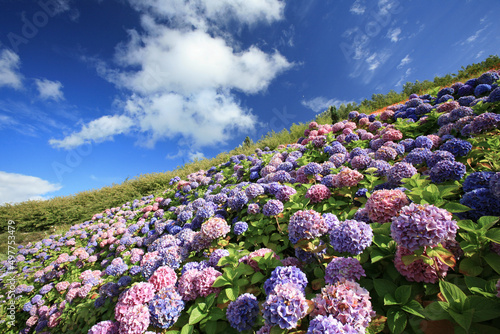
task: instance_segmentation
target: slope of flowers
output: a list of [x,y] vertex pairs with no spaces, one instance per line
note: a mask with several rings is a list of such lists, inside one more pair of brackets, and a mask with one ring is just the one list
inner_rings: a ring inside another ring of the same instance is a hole
[[256,154],[233,156],[227,163],[194,173],[185,180],[173,177],[167,190],[99,213],[67,232],[21,248],[3,264],[0,282],[0,332],[5,333],[254,333],[419,333],[427,331],[437,321],[456,333],[496,333],[500,327],[500,258],[500,173],[498,169],[500,110],[499,74],[492,71],[472,80],[441,89],[436,95],[410,96],[407,102],[389,107],[379,115],[364,115],[353,110],[346,121],[323,125],[312,122],[298,143],[282,145],[275,151],[257,149]]

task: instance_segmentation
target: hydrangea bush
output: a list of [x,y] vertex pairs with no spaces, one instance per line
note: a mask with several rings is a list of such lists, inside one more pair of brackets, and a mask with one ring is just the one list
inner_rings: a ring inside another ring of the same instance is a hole
[[452,333],[499,333],[500,324],[500,130],[500,105],[496,72],[489,72],[474,79],[419,96],[414,93],[407,102],[389,107],[379,114],[369,116],[352,110],[348,119],[332,124],[311,123],[298,143],[284,143],[276,149],[258,149],[255,154],[232,156],[226,163],[188,175],[187,179],[173,178],[165,190],[106,210],[71,228],[67,233],[18,247],[16,255],[3,262],[0,274],[0,333],[177,333],[426,333],[436,321]]

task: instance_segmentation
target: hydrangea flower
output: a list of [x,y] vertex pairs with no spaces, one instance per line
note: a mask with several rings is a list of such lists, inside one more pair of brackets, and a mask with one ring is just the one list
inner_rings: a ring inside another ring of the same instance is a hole
[[221,218],[214,217],[209,219],[209,220],[202,224],[201,228],[201,232],[203,236],[209,240],[215,240],[221,237],[225,237],[230,231],[230,227],[225,220]]
[[261,185],[253,183],[254,184],[250,184],[245,190],[245,193],[248,198],[248,199],[252,199],[260,195],[264,194],[264,189]]
[[120,322],[119,329],[119,334],[139,334],[144,333],[147,329],[150,323],[150,314],[147,306],[142,304],[136,304],[138,305],[129,306],[125,311],[119,322]]
[[221,258],[229,255],[229,251],[228,251],[224,249],[215,249],[210,255],[208,262],[209,266],[211,266],[215,268],[218,268],[217,264]]
[[411,164],[404,162],[398,162],[391,167],[387,173],[387,178],[390,183],[395,184],[400,184],[402,179],[405,178],[409,178],[417,173],[417,171],[415,167]]
[[119,299],[119,303],[130,306],[133,305],[144,304],[150,301],[154,297],[155,293],[155,288],[153,284],[144,282],[141,282],[136,284],[129,289],[122,293]]
[[399,211],[402,207],[409,204],[409,201],[405,193],[400,190],[378,190],[373,192],[370,197],[367,201],[365,207],[367,211],[368,216],[371,221],[381,223],[389,222]]
[[455,138],[449,140],[440,147],[440,150],[448,151],[450,152],[456,157],[466,156],[472,148],[472,144],[467,141],[460,139]]
[[476,189],[483,188],[488,188],[491,177],[496,174],[494,172],[486,171],[481,171],[479,172],[474,172],[469,175],[465,180],[463,184],[463,188],[464,192],[469,192]]
[[98,323],[91,327],[88,333],[89,334],[118,334],[119,324],[120,323],[108,320],[106,320]]
[[325,185],[321,184],[317,184],[312,186],[306,191],[305,197],[310,199],[311,203],[317,203],[329,198],[331,194],[330,190]]
[[304,169],[304,173],[307,175],[313,175],[320,174],[322,170],[322,168],[320,164],[313,162],[311,162],[307,164]]
[[381,146],[375,153],[375,159],[379,160],[388,161],[393,160],[397,157],[398,153],[397,152],[394,148],[387,146]]
[[312,318],[320,315],[325,316],[331,315],[340,322],[345,325],[349,325],[360,333],[363,333],[370,322],[375,313],[372,308],[369,292],[357,283],[349,280],[343,280],[334,284],[329,284],[321,289],[321,293],[317,294],[313,301],[315,304],[315,309],[311,314]]
[[334,284],[345,279],[353,281],[358,280],[363,276],[366,276],[365,272],[360,263],[357,259],[350,257],[335,257],[327,266],[325,272],[325,282],[328,284]]
[[445,160],[451,161],[455,161],[455,157],[452,153],[448,151],[437,150],[433,152],[432,153],[432,154],[428,156],[426,162],[428,167],[431,168],[435,166],[438,162]]
[[173,287],[168,287],[160,290],[149,303],[149,310],[151,317],[151,322],[153,326],[160,328],[167,329],[173,325],[176,322],[184,308],[185,304],[180,295]]
[[198,295],[206,298],[209,294],[214,293],[218,294],[221,289],[219,288],[213,288],[212,286],[214,282],[218,277],[222,275],[222,273],[212,267],[207,267],[197,273],[194,283],[197,294]]
[[276,194],[276,198],[282,202],[287,202],[289,201],[291,196],[295,194],[296,194],[296,190],[292,187],[288,186],[285,185],[278,190]]
[[431,168],[430,175],[432,182],[437,183],[441,183],[450,180],[459,180],[465,175],[466,169],[465,165],[460,162],[447,160],[442,160],[435,165]]
[[249,226],[248,225],[246,222],[241,221],[236,223],[233,226],[233,233],[236,235],[240,235],[247,231]]
[[199,272],[199,270],[195,269],[192,269],[185,271],[179,279],[178,284],[178,291],[181,296],[183,300],[187,301],[194,300],[198,297],[198,292],[195,285],[195,282]]
[[302,239],[312,239],[320,236],[324,234],[328,231],[328,227],[325,221],[321,215],[317,212],[313,210],[299,210],[293,214],[290,220],[288,228],[289,238],[292,243],[296,243]]
[[362,253],[365,248],[371,245],[373,236],[372,228],[368,224],[354,220],[346,220],[339,225],[339,226],[330,232],[330,242],[336,252],[347,252],[354,255]]
[[331,315],[325,316],[319,315],[313,319],[310,323],[306,334],[358,334],[359,332],[348,324],[344,324],[335,318]]
[[[467,206],[471,208],[472,210],[459,214],[469,219],[477,220],[482,216],[496,216],[500,215],[500,203],[498,199],[494,197],[491,191],[487,188],[478,188],[464,194],[460,200],[460,203]],[[491,179],[490,182],[491,185]]]
[[450,240],[454,240],[458,229],[457,221],[452,220],[452,214],[445,210],[429,204],[419,205],[413,203],[402,208],[397,217],[393,217],[391,227],[391,235],[398,244],[404,246],[411,251],[415,251],[421,247],[434,247],[441,243]]
[[272,293],[275,287],[280,284],[290,283],[294,284],[304,292],[308,282],[305,274],[298,268],[294,266],[279,266],[274,269],[269,278],[265,281],[264,286],[265,293],[268,295]]
[[489,188],[492,195],[498,200],[500,200],[500,172],[495,173],[491,178],[489,184]]
[[409,152],[408,155],[402,161],[407,162],[413,165],[417,165],[425,163],[427,160],[432,154],[432,152],[427,148],[416,148]]
[[355,186],[364,178],[363,174],[360,173],[356,170],[351,170],[350,168],[346,167],[345,166],[338,174],[334,175],[334,177],[332,181],[333,186],[337,188],[347,187],[351,187]]
[[229,304],[226,311],[226,317],[231,327],[235,329],[240,332],[246,330],[250,330],[255,322],[256,319],[259,313],[259,304],[256,297],[250,293],[246,293],[241,295],[234,301]]
[[283,212],[284,208],[283,203],[279,200],[269,200],[263,207],[263,214],[267,216],[275,216],[282,212]]
[[177,279],[177,275],[175,272],[175,270],[167,266],[162,266],[157,269],[149,279],[148,282],[152,284],[157,292],[164,288],[170,288],[176,285]]
[[420,259],[414,261],[408,265],[405,265],[402,260],[402,256],[412,255],[413,252],[401,246],[398,246],[396,252],[394,260],[394,264],[399,273],[403,276],[409,281],[417,282],[434,283],[438,282],[439,277],[445,277],[449,268],[447,265],[442,262],[437,258],[434,258],[439,272],[436,272],[436,266],[427,264]]
[[271,325],[277,325],[283,329],[289,329],[296,328],[299,320],[303,318],[307,315],[308,305],[307,301],[302,291],[294,283],[284,283],[286,284],[277,285],[271,294],[267,296],[266,300],[263,304],[263,316],[266,322]]

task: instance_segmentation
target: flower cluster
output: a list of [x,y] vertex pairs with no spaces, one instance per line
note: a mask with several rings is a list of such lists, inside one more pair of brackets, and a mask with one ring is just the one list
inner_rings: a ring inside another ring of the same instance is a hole
[[365,248],[371,245],[373,236],[372,228],[368,224],[354,220],[348,220],[341,222],[338,227],[333,229],[330,234],[330,242],[336,252],[347,252],[354,255],[362,253]]
[[229,304],[226,311],[226,316],[230,325],[232,327],[240,332],[246,330],[250,330],[255,322],[256,319],[259,313],[259,304],[256,297],[250,293],[246,293],[241,295],[234,301]]
[[302,239],[312,239],[320,236],[324,234],[328,231],[328,227],[325,221],[321,215],[317,212],[313,210],[299,210],[293,214],[290,220],[288,228],[289,238],[292,243],[296,243]]
[[400,190],[396,189],[394,190],[378,190],[372,193],[370,197],[367,201],[365,207],[367,211],[368,216],[372,222],[384,223],[387,222],[398,213],[401,208],[409,203],[407,196]]
[[264,286],[265,293],[268,295],[272,293],[272,292],[276,286],[281,284],[290,283],[294,284],[304,292],[305,292],[305,288],[308,282],[305,274],[298,268],[294,266],[281,266],[274,269],[269,278],[265,281]]
[[328,284],[334,284],[345,279],[353,281],[355,280],[359,280],[362,276],[366,276],[365,272],[360,263],[357,259],[350,257],[334,257],[331,262],[327,265],[325,273],[325,282]]
[[283,329],[291,329],[297,327],[298,321],[307,315],[308,304],[304,294],[294,283],[284,283],[276,286],[272,292],[272,293],[267,296],[266,300],[263,304],[263,316],[266,322],[271,325],[276,325]]

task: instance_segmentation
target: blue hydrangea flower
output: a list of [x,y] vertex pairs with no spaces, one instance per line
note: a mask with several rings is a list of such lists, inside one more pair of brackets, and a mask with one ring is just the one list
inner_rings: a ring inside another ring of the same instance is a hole
[[229,304],[226,313],[226,317],[231,327],[235,329],[240,332],[246,330],[250,330],[255,322],[256,319],[259,313],[259,304],[256,297],[250,293],[246,293],[241,295],[234,301]]
[[454,161],[445,160],[438,162],[435,166],[431,168],[430,175],[432,182],[437,183],[441,183],[450,180],[460,180],[464,176],[466,172],[466,168],[464,164]]
[[289,329],[296,328],[299,320],[303,318],[307,315],[308,305],[307,301],[301,289],[292,283],[287,283],[276,286],[272,294],[268,295],[266,300],[263,304],[263,316],[266,322],[271,325],[277,325],[283,329]]
[[327,266],[325,272],[325,282],[328,284],[333,284],[344,279],[355,281],[355,280],[359,280],[362,276],[366,276],[365,272],[360,263],[357,259],[350,257],[335,257]]
[[433,145],[433,144],[432,140],[425,136],[420,136],[416,138],[414,142],[416,148],[424,148],[431,149]]
[[233,231],[235,235],[240,235],[244,233],[248,228],[248,224],[245,222],[240,221],[240,222],[235,223],[233,226]]
[[404,162],[398,162],[391,167],[387,173],[387,178],[390,183],[395,184],[400,184],[402,179],[405,178],[409,178],[417,173],[417,171],[414,166],[408,163]]
[[484,96],[482,95],[489,94],[492,88],[491,85],[487,84],[480,84],[474,88],[474,95],[477,97]]
[[432,154],[432,152],[427,148],[415,148],[409,153],[408,154],[403,160],[405,162],[411,163],[413,165],[417,165],[425,163],[427,160]]
[[298,268],[294,266],[279,266],[274,269],[269,278],[265,281],[264,286],[265,293],[268,295],[272,293],[275,287],[280,284],[290,283],[294,284],[304,292],[308,282],[305,274]]
[[442,145],[441,144],[440,150],[448,151],[452,153],[455,157],[466,156],[472,148],[472,144],[467,141],[460,139],[455,138],[449,140]]
[[343,222],[330,233],[330,242],[336,252],[347,252],[354,255],[362,253],[365,248],[371,245],[373,236],[372,228],[368,224],[354,220],[347,220]]
[[500,172],[496,172],[494,176],[491,177],[489,184],[489,189],[494,197],[499,200],[500,200]]
[[434,167],[438,162],[445,160],[451,161],[455,161],[455,157],[452,153],[448,151],[436,150],[427,158],[427,166],[430,168]]
[[170,327],[176,322],[184,308],[185,304],[180,295],[174,288],[164,288],[155,294],[154,298],[149,303],[149,308],[151,323],[156,327],[166,329]]
[[321,165],[318,165],[320,164],[313,162],[311,162],[307,164],[304,169],[304,173],[307,175],[316,175],[321,173],[322,169]]
[[229,256],[229,251],[228,251],[224,249],[217,249],[213,251],[209,258],[208,263],[211,266],[215,268],[218,268],[217,264],[222,257]]
[[483,216],[500,216],[500,203],[498,199],[494,197],[488,188],[478,188],[464,194],[460,200],[460,203],[467,206],[471,208],[472,210],[465,212],[460,214],[460,216],[470,219],[476,220]]
[[496,174],[494,172],[486,171],[482,171],[480,172],[475,172],[469,175],[465,180],[463,184],[463,188],[464,192],[469,192],[476,189],[481,188],[488,188],[491,177]]

